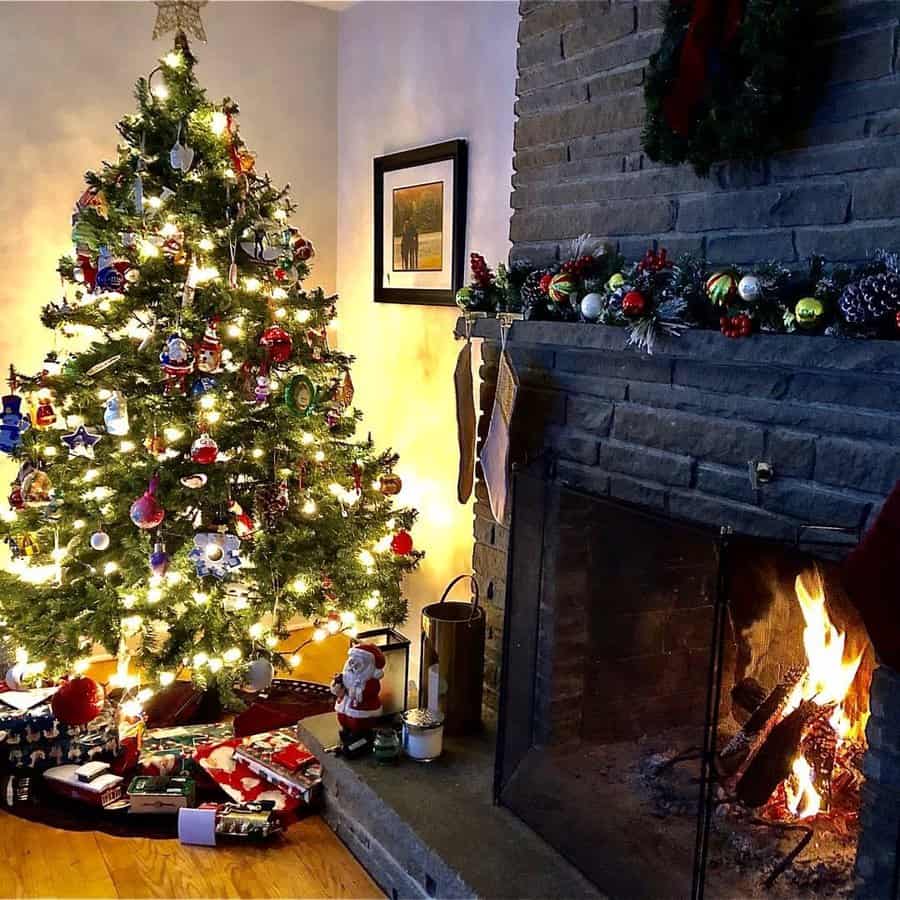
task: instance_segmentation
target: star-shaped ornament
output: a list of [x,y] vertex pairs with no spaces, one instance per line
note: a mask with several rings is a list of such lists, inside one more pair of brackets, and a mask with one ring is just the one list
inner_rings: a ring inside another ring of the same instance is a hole
[[101,439],[101,435],[90,433],[84,425],[80,425],[76,430],[61,437],[62,442],[68,447],[70,455],[75,457],[80,456],[90,459],[94,459],[94,445]]
[[200,14],[200,9],[207,4],[207,0],[154,0],[158,10],[152,37],[156,39],[164,34],[171,32],[188,34],[206,44],[207,38]]

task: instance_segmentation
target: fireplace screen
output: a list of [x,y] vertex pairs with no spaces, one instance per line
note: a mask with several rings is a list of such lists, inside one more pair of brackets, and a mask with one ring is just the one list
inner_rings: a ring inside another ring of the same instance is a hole
[[656,513],[561,488],[548,479],[516,475],[496,788],[497,798],[541,834],[609,896],[625,898],[832,895],[846,895],[854,866],[868,692],[874,661],[866,633],[839,586],[836,566],[815,552],[690,526]]

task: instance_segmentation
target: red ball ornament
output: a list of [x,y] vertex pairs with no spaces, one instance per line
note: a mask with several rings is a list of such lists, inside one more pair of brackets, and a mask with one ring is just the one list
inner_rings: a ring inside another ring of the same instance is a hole
[[266,348],[271,362],[277,364],[286,362],[291,356],[293,348],[293,341],[291,335],[281,327],[272,325],[266,329],[260,339],[260,346]]
[[214,439],[207,433],[203,431],[193,443],[191,447],[191,460],[195,463],[203,465],[213,464],[216,460],[218,455],[218,446]]
[[637,318],[645,313],[647,302],[644,296],[639,291],[630,291],[624,295],[622,302],[622,312],[626,317],[633,318]]
[[391,549],[393,553],[399,556],[405,556],[410,554],[413,549],[413,540],[410,534],[406,530],[401,530],[394,535],[391,542]]
[[164,519],[166,514],[164,509],[156,497],[156,492],[159,485],[159,477],[155,474],[150,480],[147,491],[130,506],[130,518],[137,527],[147,530],[157,527]]
[[900,310],[898,310],[895,315],[895,324],[898,331],[899,333],[900,331]]
[[88,677],[75,677],[63,684],[51,698],[51,709],[56,719],[65,725],[80,726],[89,723],[102,712],[104,703],[104,690],[100,684]]

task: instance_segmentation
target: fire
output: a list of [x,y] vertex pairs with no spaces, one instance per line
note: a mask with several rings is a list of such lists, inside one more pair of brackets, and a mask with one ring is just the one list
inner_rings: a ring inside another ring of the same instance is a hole
[[[833,624],[827,612],[824,584],[820,573],[816,571],[799,575],[795,582],[796,596],[804,618],[803,642],[807,661],[807,673],[797,686],[785,709],[785,716],[802,702],[810,700],[821,707],[834,707],[828,721],[835,733],[839,744],[856,734],[862,723],[852,723],[844,711],[842,705],[860,666],[862,653],[845,660],[847,635]],[[822,797],[816,788],[813,768],[801,751],[793,760],[791,774],[784,783],[787,806],[791,813],[799,818],[816,816],[822,808]]]

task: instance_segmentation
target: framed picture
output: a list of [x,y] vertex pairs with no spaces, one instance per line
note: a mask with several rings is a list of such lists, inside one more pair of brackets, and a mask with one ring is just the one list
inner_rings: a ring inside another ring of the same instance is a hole
[[463,284],[466,224],[467,170],[467,146],[465,140],[456,140],[381,157],[374,159],[374,298],[379,302],[454,306],[456,292]]

